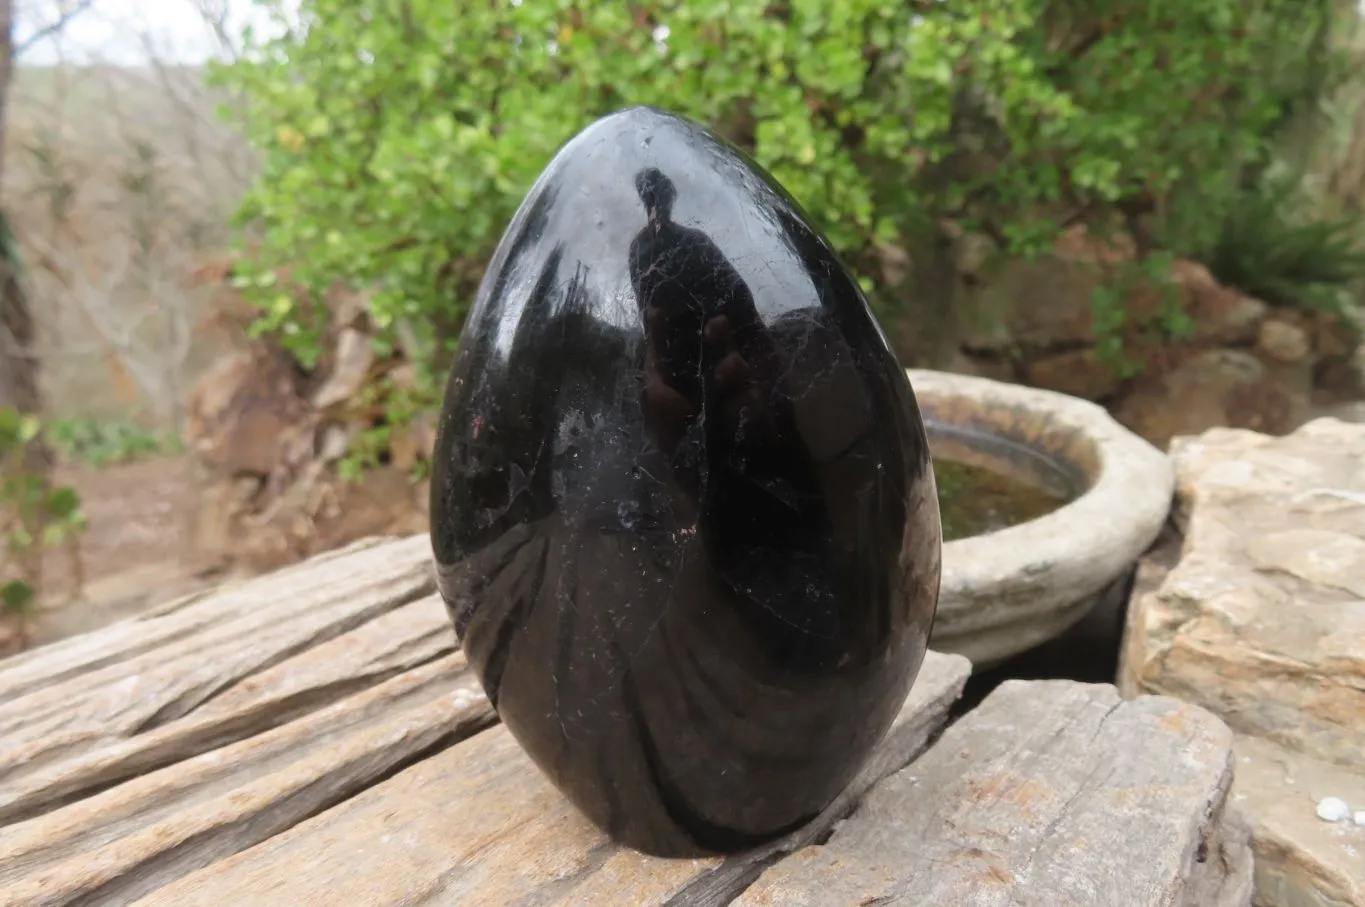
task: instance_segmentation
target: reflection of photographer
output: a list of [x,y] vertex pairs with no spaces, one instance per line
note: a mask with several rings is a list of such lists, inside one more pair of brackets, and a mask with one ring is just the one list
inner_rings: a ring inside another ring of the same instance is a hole
[[[643,414],[647,431],[669,459],[682,513],[695,520],[715,574],[736,617],[754,627],[755,637],[786,661],[815,663],[836,649],[840,631],[826,546],[832,532],[829,513],[805,439],[799,429],[774,338],[760,318],[750,288],[715,243],[701,231],[682,227],[671,219],[676,186],[655,168],[637,174],[636,187],[649,219],[630,247],[630,270],[645,336]],[[803,594],[792,598],[793,581]],[[807,330],[821,330],[813,320]]]
[[650,218],[630,248],[630,270],[645,334],[645,421],[656,443],[685,471],[699,463],[709,450],[711,459],[759,430],[779,366],[747,285],[713,241],[701,231],[681,226],[671,219],[677,189],[661,171],[651,168],[636,175],[636,188]]

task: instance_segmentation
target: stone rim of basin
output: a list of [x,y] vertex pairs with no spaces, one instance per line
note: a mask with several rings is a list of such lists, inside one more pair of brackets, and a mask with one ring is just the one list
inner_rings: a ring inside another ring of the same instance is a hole
[[1148,550],[1166,521],[1174,490],[1174,472],[1168,456],[1118,423],[1098,404],[1064,394],[960,374],[912,369],[906,370],[927,422],[978,431],[1029,448],[1075,472],[1082,486],[1076,498],[1040,518],[990,533],[944,543],[941,588],[931,644],[935,650],[966,655],[978,671],[1053,639],[1081,620],[1100,596]]

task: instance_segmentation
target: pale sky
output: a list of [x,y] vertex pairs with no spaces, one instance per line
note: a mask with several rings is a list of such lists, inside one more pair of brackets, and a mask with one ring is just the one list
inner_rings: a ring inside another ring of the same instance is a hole
[[[40,41],[18,58],[21,63],[50,64],[65,60],[69,62],[102,62],[120,65],[136,65],[147,62],[150,47],[162,63],[200,63],[216,52],[219,44],[198,10],[201,4],[228,10],[230,30],[235,37],[248,22],[259,28],[268,27],[269,20],[251,0],[92,0],[91,7],[71,19],[57,37]],[[15,46],[23,45],[32,34],[58,18],[58,11],[71,0],[16,0]],[[297,0],[288,0],[287,8],[297,8]]]
[[[216,52],[219,45],[199,12],[200,4],[227,9],[231,32],[236,36],[248,22],[260,29],[269,28],[269,18],[250,0],[92,0],[91,8],[69,21],[59,37],[42,41],[26,51],[19,61],[45,65],[65,60],[69,62],[102,62],[133,66],[147,61],[149,45],[163,63],[200,63]],[[73,0],[16,0],[16,46],[20,45],[39,28],[55,20],[59,9]],[[299,0],[281,0],[286,9],[297,9]],[[1365,0],[1359,0],[1360,9],[1365,13]]]

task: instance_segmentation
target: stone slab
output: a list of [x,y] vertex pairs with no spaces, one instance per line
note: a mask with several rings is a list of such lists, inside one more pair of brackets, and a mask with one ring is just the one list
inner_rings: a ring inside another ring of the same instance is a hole
[[1244,828],[1227,818],[1226,806],[1233,773],[1231,732],[1209,712],[1160,696],[1122,702],[1113,686],[1057,681],[1031,682],[1008,681],[956,724],[918,761],[879,784],[825,844],[811,846],[771,868],[734,903],[746,907],[837,907],[934,904],[974,907],[1033,905],[1040,907],[1246,907],[1250,904],[1252,867]]
[[1239,733],[1265,737],[1289,748],[1346,765],[1357,762],[1365,748],[1365,427],[1321,418],[1282,438],[1222,428],[1172,445],[1177,471],[1177,515],[1185,530],[1180,558],[1155,589],[1136,596],[1130,608],[1121,679],[1124,694],[1153,693],[1172,695],[1211,709]]
[[1357,907],[1365,904],[1365,828],[1348,819],[1337,823],[1324,822],[1316,813],[1317,802],[1329,796],[1343,799],[1355,810],[1365,810],[1365,774],[1287,750],[1262,739],[1242,737],[1236,742],[1237,763],[1233,797],[1238,810],[1247,817],[1252,829],[1259,904],[1277,907]]
[[1257,903],[1263,907],[1365,907],[1365,853],[1350,839],[1355,827],[1326,827],[1315,815],[1316,797],[1353,795],[1365,809],[1359,774],[1365,746],[1365,426],[1323,417],[1279,438],[1243,430],[1217,429],[1171,444],[1178,484],[1174,521],[1180,532],[1145,558],[1130,606],[1119,681],[1124,694],[1161,693],[1201,705],[1219,715],[1240,735],[1237,801],[1253,830],[1257,869]]

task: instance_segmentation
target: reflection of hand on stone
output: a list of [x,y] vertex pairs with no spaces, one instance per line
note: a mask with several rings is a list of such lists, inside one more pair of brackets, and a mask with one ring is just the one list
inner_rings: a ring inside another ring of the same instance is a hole
[[727,315],[719,315],[710,319],[704,326],[704,339],[709,349],[709,358],[716,363],[712,374],[717,400],[716,414],[733,430],[750,423],[763,415],[765,399],[759,380],[766,376],[755,376],[754,369],[736,346],[733,328]]
[[648,341],[664,329],[665,316],[660,306],[649,306],[646,311],[646,338],[644,368],[645,419],[647,427],[661,449],[670,454],[674,451],[684,435],[690,421],[695,415],[695,407],[687,397],[669,384],[667,375],[657,354],[657,344]]

